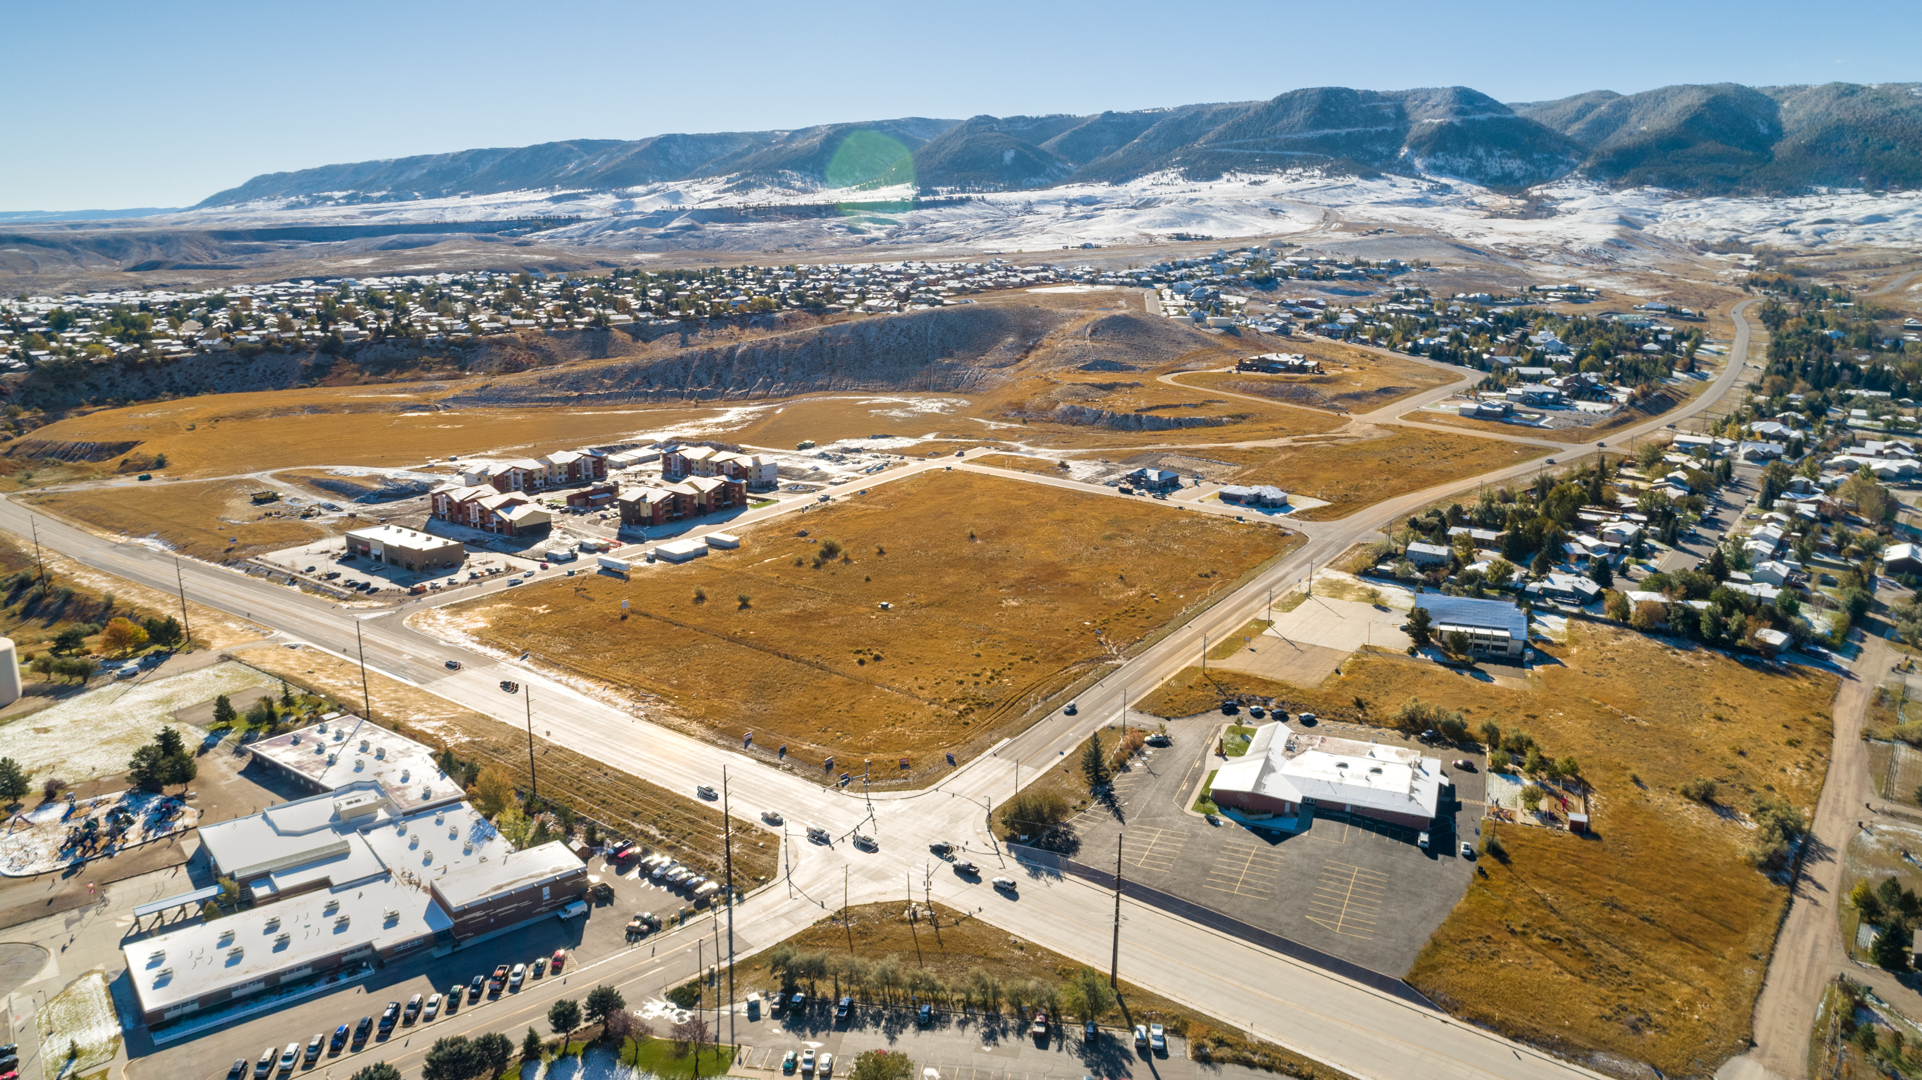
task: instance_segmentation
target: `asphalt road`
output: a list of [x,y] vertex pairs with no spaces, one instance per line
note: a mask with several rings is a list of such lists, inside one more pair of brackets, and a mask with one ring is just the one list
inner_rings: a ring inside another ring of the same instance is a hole
[[[531,692],[532,724],[549,738],[677,792],[720,782],[725,767],[734,804],[745,812],[778,808],[793,823],[821,824],[838,838],[865,821],[880,850],[866,853],[846,844],[791,844],[791,879],[762,889],[736,908],[736,925],[752,925],[757,945],[772,944],[812,923],[845,895],[856,903],[899,898],[904,880],[926,881],[926,894],[1092,965],[1106,967],[1112,930],[1112,897],[1078,881],[1034,878],[1016,900],[932,867],[925,845],[936,838],[960,841],[983,868],[1016,870],[988,834],[987,808],[1014,791],[1016,769],[1029,776],[1118,715],[1124,694],[1138,698],[1197,659],[1204,632],[1217,640],[1248,622],[1270,595],[1419,507],[1475,486],[1531,476],[1542,464],[1531,462],[1392,499],[1339,521],[1289,523],[1307,536],[1303,547],[1081,693],[1077,717],[1055,713],[925,791],[873,793],[827,789],[748,757],[643,721],[516,663],[489,658],[411,630],[403,621],[419,604],[381,609],[351,608],[228,570],[184,560],[178,564],[189,597],[272,628],[277,639],[355,655],[354,620],[361,624],[369,666],[519,727],[526,699],[501,693],[498,681],[511,677]],[[1543,1053],[1151,909],[1124,904],[1122,974],[1145,987],[1361,1077],[1555,1077],[1595,1075]],[[692,974],[698,929],[663,935],[657,957],[616,956],[495,1005],[436,1022],[437,1034],[522,1029],[567,984],[607,980],[645,997]],[[139,1078],[224,1074],[225,1063],[320,1028],[291,1014],[313,1008],[344,1014],[353,1006],[324,998],[130,1061],[127,1076]],[[38,541],[98,569],[171,592],[175,585],[175,560],[144,544],[104,538],[40,516]],[[1708,408],[1735,386],[1745,367],[1732,361],[1706,392],[1682,409],[1610,436],[1623,444]],[[0,501],[0,529],[28,537],[28,513],[12,501]],[[869,487],[954,462],[915,462],[872,478]],[[1746,300],[1735,308],[1734,358],[1747,355]],[[425,1045],[384,1055],[411,1074]]]

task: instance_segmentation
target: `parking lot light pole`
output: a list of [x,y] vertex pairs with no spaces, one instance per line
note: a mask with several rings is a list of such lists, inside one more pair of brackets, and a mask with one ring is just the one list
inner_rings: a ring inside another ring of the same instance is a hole
[[1113,942],[1111,958],[1111,987],[1118,992],[1118,963],[1119,935],[1121,920],[1122,847],[1124,834],[1117,834],[1117,859],[1115,875],[1115,902],[1113,932]]
[[528,742],[528,747],[530,767],[530,787],[529,806],[534,803],[538,795],[538,784],[535,766],[535,755],[534,738],[531,725],[531,682],[523,686]]

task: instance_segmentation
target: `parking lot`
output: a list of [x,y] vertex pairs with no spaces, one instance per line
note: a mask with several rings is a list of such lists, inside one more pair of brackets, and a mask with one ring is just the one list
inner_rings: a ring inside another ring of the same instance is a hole
[[[1150,752],[1117,778],[1113,806],[1097,803],[1070,822],[1069,855],[1085,864],[1104,869],[1112,867],[1119,834],[1123,876],[1396,978],[1405,974],[1434,930],[1465,891],[1475,868],[1456,851],[1461,837],[1473,842],[1481,812],[1482,774],[1452,767],[1460,752],[1439,746],[1427,752],[1441,759],[1455,787],[1427,851],[1419,847],[1414,830],[1318,809],[1311,827],[1301,834],[1249,828],[1221,816],[1210,821],[1189,811],[1201,781],[1222,762],[1212,753],[1226,718],[1214,715],[1169,722],[1172,746]],[[1398,735],[1376,729],[1324,724],[1318,730],[1351,738],[1400,741]]]
[[[909,1055],[917,1069],[934,1069],[942,1080],[1032,1080],[1103,1077],[1113,1080],[1189,1080],[1205,1076],[1225,1080],[1272,1080],[1273,1074],[1241,1067],[1197,1063],[1189,1059],[1183,1039],[1170,1035],[1164,1053],[1135,1047],[1130,1030],[1103,1027],[1095,1039],[1086,1040],[1077,1024],[1052,1025],[1046,1038],[1033,1037],[1026,1023],[1010,1018],[937,1010],[929,1027],[918,1026],[911,1009],[858,1005],[849,1020],[836,1022],[830,1001],[820,998],[809,1009],[775,1018],[764,1011],[756,1022],[739,1013],[734,1017],[741,1051],[729,1073],[772,1078],[782,1076],[782,1059],[789,1050],[833,1054],[833,1074],[846,1077],[859,1053],[877,1048]],[[796,1069],[795,1080],[811,1080]],[[720,1028],[726,1038],[727,1020]]]

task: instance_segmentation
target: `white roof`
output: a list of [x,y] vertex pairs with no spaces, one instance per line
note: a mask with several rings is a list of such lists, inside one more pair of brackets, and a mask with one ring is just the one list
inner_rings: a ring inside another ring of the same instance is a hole
[[348,714],[247,745],[248,751],[329,791],[360,781],[377,780],[400,813],[459,800],[464,796],[461,785],[441,772],[433,749],[390,730]]
[[437,536],[392,524],[383,524],[351,530],[346,534],[347,538],[371,542],[399,544],[419,548],[462,547],[461,541]]
[[1306,798],[1331,808],[1338,805],[1431,818],[1437,814],[1442,777],[1439,759],[1422,757],[1418,751],[1321,736],[1304,736],[1283,722],[1274,722],[1258,729],[1244,756],[1218,770],[1211,790],[1248,792],[1299,803]]

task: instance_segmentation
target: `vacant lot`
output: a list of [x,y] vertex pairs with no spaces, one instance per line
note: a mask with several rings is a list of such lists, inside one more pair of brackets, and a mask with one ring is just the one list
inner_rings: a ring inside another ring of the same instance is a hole
[[742,547],[684,565],[641,567],[629,583],[603,576],[556,580],[435,612],[427,620],[515,652],[525,649],[605,683],[658,695],[681,708],[694,728],[736,745],[749,730],[760,745],[788,744],[790,754],[813,764],[833,755],[843,770],[869,759],[895,773],[895,758],[908,757],[913,771],[936,768],[941,752],[977,753],[1050,696],[1168,623],[1220,594],[1242,575],[1288,548],[1294,535],[1270,526],[1242,524],[1161,505],[1065,491],[977,473],[940,471],[881,486],[823,509],[745,530]]
[[1375,433],[1369,438],[1286,448],[1235,477],[1238,484],[1269,484],[1330,503],[1301,513],[1309,520],[1335,519],[1390,498],[1530,460],[1552,452],[1548,449],[1437,432],[1364,426],[1360,430]]
[[1061,458],[1043,458],[1017,454],[996,453],[982,456],[973,460],[974,463],[991,467],[1059,477],[1068,476],[1068,471],[1061,468]]
[[[558,798],[576,812],[600,821],[617,834],[672,853],[682,862],[718,878],[722,867],[722,816],[719,810],[667,790],[538,737],[534,739],[545,797],[559,790]],[[524,791],[528,783],[528,748],[526,732],[421,689],[370,671],[369,692],[374,718],[430,745],[453,750],[460,758],[505,770]],[[251,665],[319,695],[330,697],[357,713],[361,710],[361,672],[358,666],[311,649],[290,650],[271,646],[242,651],[238,656]],[[735,820],[734,867],[738,886],[748,890],[776,872],[778,849],[763,829]]]
[[[1420,363],[1337,345],[1319,346],[1303,343],[1299,349],[1322,363],[1324,371],[1319,375],[1262,374],[1231,371],[1203,372],[1178,376],[1176,381],[1182,385],[1254,396],[1291,404],[1346,413],[1367,413],[1417,394],[1456,382],[1461,376]],[[1297,346],[1291,342],[1287,351],[1295,351]]]
[[[1746,1045],[1750,1021],[1787,891],[1747,863],[1743,850],[1755,834],[1746,817],[1759,795],[1774,795],[1810,812],[1826,772],[1835,679],[1823,673],[1762,673],[1710,650],[1678,650],[1632,632],[1571,622],[1569,645],[1535,644],[1547,657],[1519,691],[1392,655],[1358,653],[1319,688],[1301,688],[1228,673],[1184,672],[1138,707],[1169,717],[1205,711],[1230,692],[1250,693],[1343,720],[1379,718],[1412,696],[1462,711],[1472,726],[1491,719],[1507,730],[1526,730],[1554,757],[1575,756],[1594,792],[1595,840],[1532,827],[1498,826],[1509,861],[1485,858],[1466,896],[1434,935],[1408,980],[1465,1019],[1574,1054],[1600,1050],[1646,1061],[1670,1075],[1706,1075]],[[1714,807],[1684,799],[1677,788],[1699,777],[1719,785]]]
[[[968,1008],[985,1013],[1012,1012],[1017,1002],[1037,1003],[1058,1014],[1058,1004],[1046,1000],[1083,966],[1067,958],[941,904],[926,906],[912,923],[898,903],[864,905],[830,916],[781,944],[804,956],[820,955],[825,967],[821,979],[800,981],[811,990],[845,992],[864,1000],[907,1005],[910,992],[942,1009]],[[1127,1018],[1137,1023],[1161,1023],[1217,1062],[1243,1064],[1309,1080],[1342,1080],[1348,1074],[1270,1044],[1253,1041],[1219,1022],[1124,982],[1118,987]],[[741,964],[738,973],[746,987],[775,988],[782,979],[767,967],[772,948]],[[1109,1025],[1124,1018],[1119,1010],[1101,1017]]]
[[300,519],[280,502],[256,506],[248,496],[266,485],[248,480],[126,484],[25,496],[26,503],[85,524],[105,533],[156,538],[182,554],[215,562],[235,561],[283,548],[320,541],[342,533],[356,523],[349,521],[326,523]]

